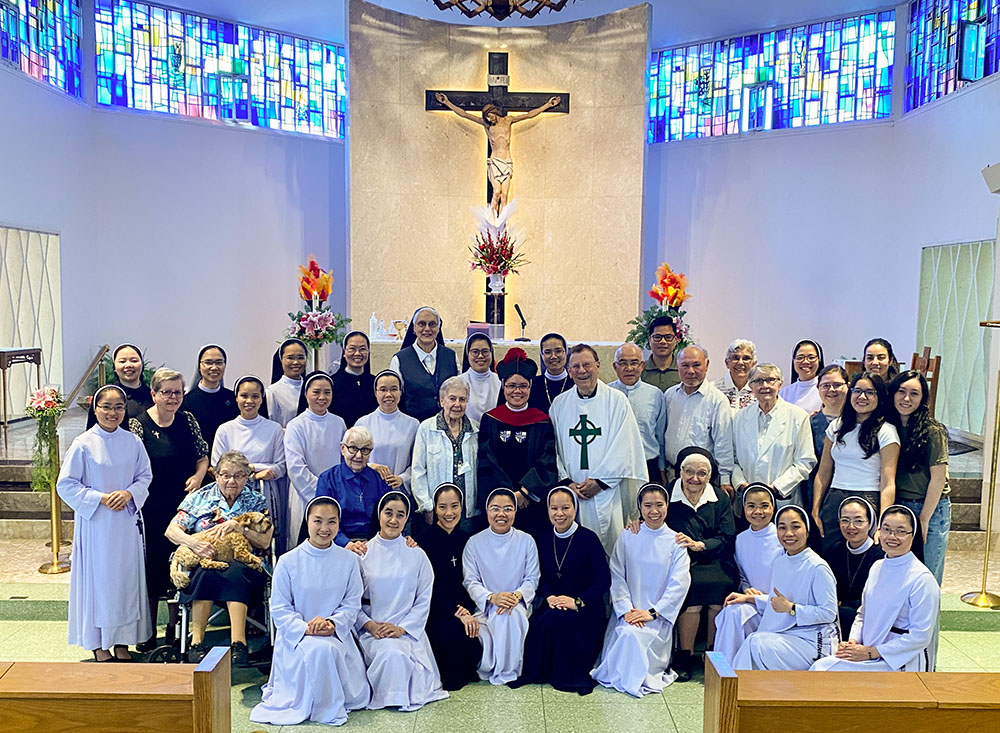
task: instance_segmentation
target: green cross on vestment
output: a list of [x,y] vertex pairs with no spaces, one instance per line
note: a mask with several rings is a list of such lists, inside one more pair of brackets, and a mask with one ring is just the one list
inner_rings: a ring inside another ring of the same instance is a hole
[[581,414],[578,423],[569,431],[569,435],[581,446],[580,463],[581,470],[589,470],[588,445],[598,436],[602,434],[602,429],[590,422],[586,414]]

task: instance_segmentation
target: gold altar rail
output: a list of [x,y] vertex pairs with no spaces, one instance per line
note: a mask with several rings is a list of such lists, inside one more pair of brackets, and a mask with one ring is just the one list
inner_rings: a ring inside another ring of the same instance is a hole
[[[105,344],[98,349],[98,351],[70,393],[66,397],[66,404],[71,405],[75,400],[80,391],[83,387],[90,375],[99,365],[104,356],[110,351],[110,344]],[[99,373],[99,387],[101,380],[101,376]],[[57,421],[61,420],[65,413]]]

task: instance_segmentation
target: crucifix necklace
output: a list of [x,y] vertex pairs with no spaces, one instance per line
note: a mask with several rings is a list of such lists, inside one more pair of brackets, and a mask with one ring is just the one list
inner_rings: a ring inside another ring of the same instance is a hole
[[451,563],[452,563],[453,567],[457,567],[457,558],[453,555],[450,559]]
[[565,550],[563,553],[562,558],[559,557],[556,544],[556,537],[553,535],[553,552],[557,571],[556,575],[557,579],[562,579],[562,574],[561,570],[570,549],[575,533],[570,536]]

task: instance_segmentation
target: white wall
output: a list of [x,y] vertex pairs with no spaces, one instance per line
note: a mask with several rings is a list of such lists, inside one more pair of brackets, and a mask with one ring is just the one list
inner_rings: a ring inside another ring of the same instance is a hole
[[62,272],[64,373],[67,389],[74,383],[100,344],[136,340],[154,365],[166,363],[190,375],[198,347],[211,340],[221,343],[230,354],[229,381],[246,372],[269,374],[269,358],[288,320],[287,311],[297,309],[297,267],[312,252],[335,273],[333,308],[346,312],[345,184],[343,143],[305,136],[258,131],[117,110],[89,109],[15,72],[0,69],[0,134],[4,139],[0,193],[0,222],[55,231],[62,235]]
[[664,260],[690,277],[689,320],[698,339],[707,345],[713,358],[712,376],[722,373],[724,349],[734,337],[750,338],[757,342],[760,360],[776,361],[784,370],[790,369],[790,349],[797,339],[813,337],[821,342],[828,358],[859,356],[865,340],[876,335],[890,339],[898,356],[908,359],[915,345],[920,249],[931,244],[993,238],[996,232],[997,203],[984,186],[979,170],[1000,159],[1000,141],[994,121],[1000,113],[1000,79],[991,79],[890,123],[866,123],[702,141],[650,145],[647,166],[646,240],[643,282],[652,282],[656,266]]

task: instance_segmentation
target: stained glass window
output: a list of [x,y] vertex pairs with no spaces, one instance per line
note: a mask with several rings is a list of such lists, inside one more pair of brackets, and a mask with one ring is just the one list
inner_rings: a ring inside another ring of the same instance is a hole
[[97,103],[149,111],[237,122],[267,128],[337,137],[344,137],[346,96],[346,59],[341,46],[130,0],[95,0],[97,56]]
[[9,64],[38,79],[79,98],[83,97],[80,39],[81,14],[78,0],[0,0],[0,63]]
[[904,111],[908,111],[955,91],[974,79],[995,73],[1000,69],[998,54],[998,37],[1000,33],[1000,0],[914,0],[910,5],[910,14]]
[[653,52],[648,80],[650,109],[648,139],[650,143],[733,134],[752,130],[793,128],[841,122],[887,118],[892,114],[892,84],[895,31],[895,12],[891,10]]

